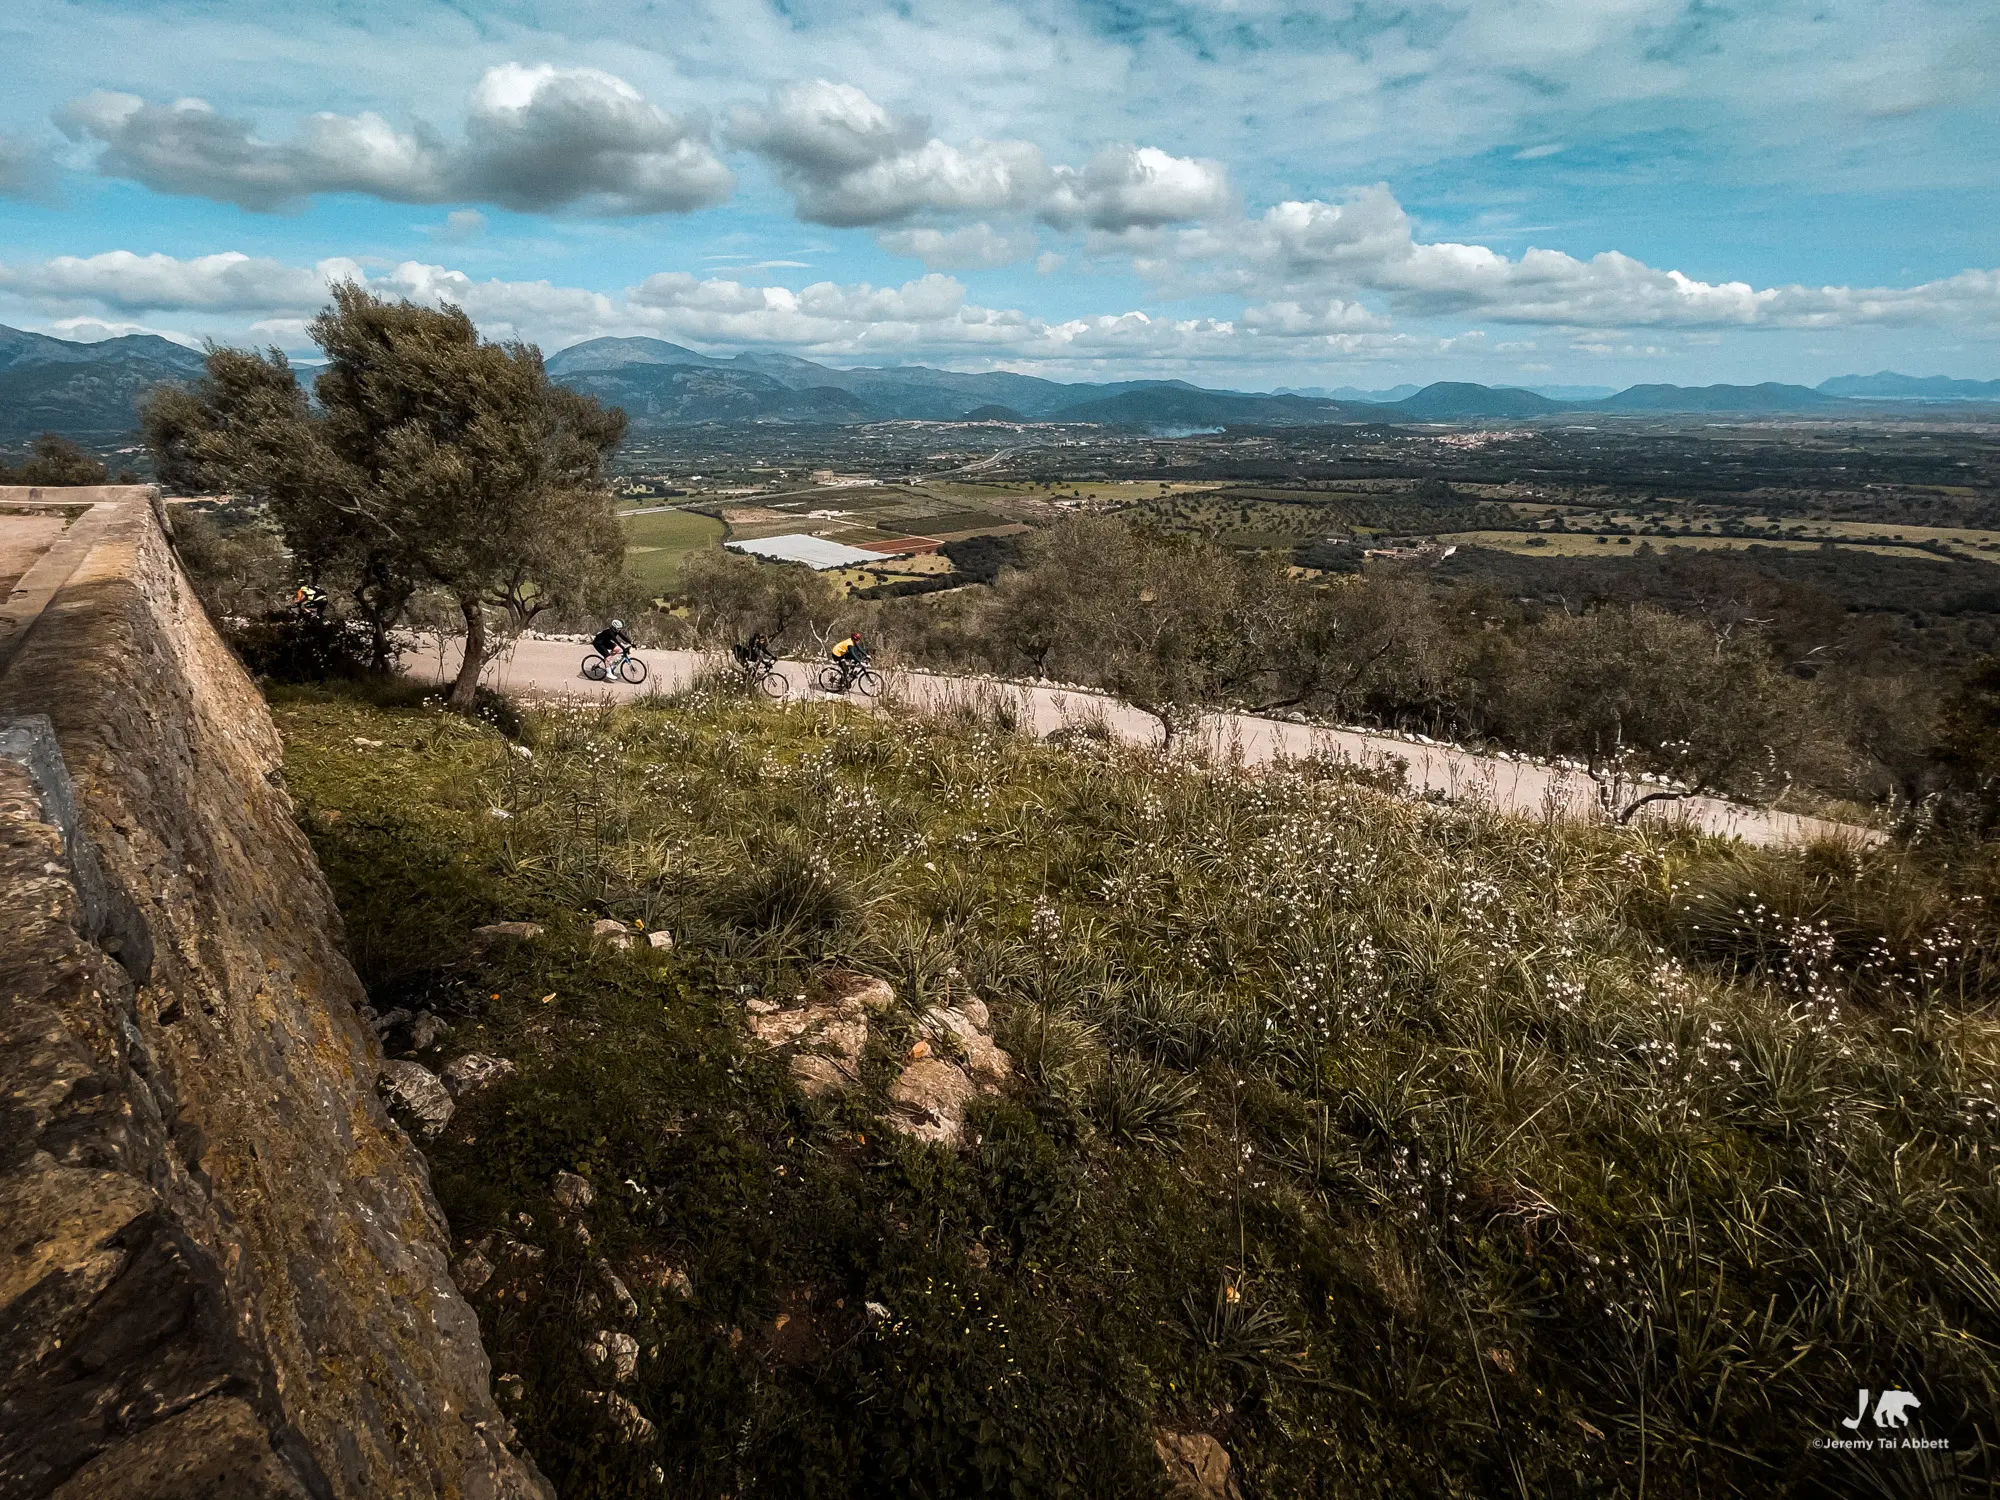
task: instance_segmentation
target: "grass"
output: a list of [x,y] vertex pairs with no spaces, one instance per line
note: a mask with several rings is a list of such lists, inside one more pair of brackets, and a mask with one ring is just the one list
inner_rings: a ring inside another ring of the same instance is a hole
[[[276,689],[289,789],[343,907],[352,954],[377,1004],[428,1005],[454,1022],[447,1050],[497,1052],[519,1067],[425,1146],[454,1238],[500,1267],[474,1298],[508,1411],[563,1496],[1158,1496],[1154,1430],[1214,1433],[1253,1496],[1991,1494],[2000,1382],[2000,1200],[1990,922],[1984,903],[1865,899],[1935,877],[1838,851],[1755,857],[1682,833],[1560,827],[1390,798],[1323,764],[1244,775],[1079,738],[1045,747],[978,718],[865,717],[827,704],[768,710],[701,693],[673,705],[528,711],[517,747],[491,727],[404,702]],[[959,1151],[902,1139],[879,1116],[922,1006],[969,986],[989,1001],[1016,1079],[977,1107]],[[814,1102],[745,1033],[744,997],[792,995],[830,966],[881,974],[898,990],[848,1094]],[[602,1326],[632,1326],[643,1352],[629,1395],[660,1432],[636,1449],[600,1435],[581,1343]],[[1954,1452],[1821,1453],[1862,1386],[1918,1393],[1913,1429]],[[588,924],[605,915],[674,933],[670,954],[593,947]],[[465,934],[502,918],[545,922],[542,942],[480,957]],[[558,1170],[595,1184],[586,1245],[548,1194]],[[601,1256],[639,1300],[634,1325],[602,1312]]]
[[726,530],[721,522],[711,517],[686,510],[666,510],[623,519],[628,545],[627,572],[651,589],[664,593],[679,588],[681,566],[689,555],[721,543]]

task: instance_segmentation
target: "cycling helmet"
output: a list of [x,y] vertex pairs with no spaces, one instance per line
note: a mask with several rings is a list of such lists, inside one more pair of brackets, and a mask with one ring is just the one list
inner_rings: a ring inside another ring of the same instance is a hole
[[615,619],[610,622],[610,628],[616,631],[623,631],[625,627],[624,621]]
[[855,642],[859,643],[862,639],[861,633],[857,631],[852,633],[850,639]]

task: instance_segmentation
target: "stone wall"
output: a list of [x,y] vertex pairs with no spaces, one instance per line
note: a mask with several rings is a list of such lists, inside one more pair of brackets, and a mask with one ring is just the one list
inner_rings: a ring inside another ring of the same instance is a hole
[[280,744],[258,693],[206,620],[171,552],[150,490],[100,491],[77,563],[15,642],[0,685],[0,1307],[0,1497],[546,1497],[550,1492],[493,1404],[475,1317],[447,1275],[444,1228],[419,1155],[377,1102],[378,1049],[355,1016],[364,994],[339,948],[339,917],[279,784]]

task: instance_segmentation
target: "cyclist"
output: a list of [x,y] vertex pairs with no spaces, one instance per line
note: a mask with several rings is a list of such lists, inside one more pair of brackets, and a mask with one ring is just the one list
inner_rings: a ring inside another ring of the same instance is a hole
[[775,665],[777,659],[771,648],[767,634],[760,631],[747,642],[734,645],[732,649],[737,661],[746,671],[759,672]]
[[856,631],[835,644],[828,654],[839,668],[844,682],[851,682],[868,663],[869,658],[860,633]]
[[624,621],[615,619],[592,639],[593,648],[604,660],[606,678],[616,678],[621,658],[631,652],[634,644],[625,631]]
[[309,615],[315,618],[324,618],[329,602],[327,593],[311,582],[303,582],[296,591],[292,603],[293,611],[302,618]]

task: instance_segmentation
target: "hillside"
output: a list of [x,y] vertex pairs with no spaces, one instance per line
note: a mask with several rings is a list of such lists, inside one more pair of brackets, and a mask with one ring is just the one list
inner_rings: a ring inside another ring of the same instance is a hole
[[[1608,1494],[1631,1488],[1643,1453],[1650,1496],[1805,1495],[1836,1472],[1800,1436],[1875,1370],[1922,1394],[1924,1430],[1968,1449],[1989,1432],[2000,1323],[1988,1259],[1995,1035],[1946,997],[1990,992],[1991,939],[1982,926],[1941,962],[1925,946],[1950,904],[1890,857],[1756,858],[1680,835],[1555,826],[1397,798],[1334,765],[1307,763],[1252,778],[1073,737],[1041,746],[985,715],[874,719],[827,704],[760,710],[709,690],[662,706],[534,710],[512,745],[488,724],[317,689],[278,692],[287,786],[337,895],[390,1051],[469,1082],[426,1150],[510,1418],[566,1500],[637,1493],[1157,1495],[1163,1460],[1229,1467],[1246,1495]],[[1889,1454],[1887,1493],[1915,1493],[1926,1459]],[[499,921],[540,923],[541,937],[475,939]]]
[[153,385],[198,377],[204,366],[202,353],[154,335],[130,335],[95,343],[81,343],[0,327],[0,442],[50,431],[88,439],[125,436],[137,427],[137,401]]

